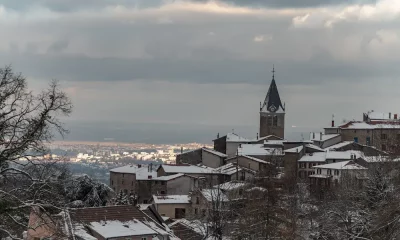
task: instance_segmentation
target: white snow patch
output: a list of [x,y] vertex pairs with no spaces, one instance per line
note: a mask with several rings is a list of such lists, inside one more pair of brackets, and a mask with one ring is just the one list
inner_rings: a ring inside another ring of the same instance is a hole
[[143,223],[137,220],[133,220],[124,222],[114,220],[112,221],[91,222],[89,227],[98,233],[105,238],[113,238],[133,236],[153,235],[158,233]]
[[190,203],[190,197],[187,195],[163,195],[161,196],[153,195],[153,199],[155,204],[186,204]]

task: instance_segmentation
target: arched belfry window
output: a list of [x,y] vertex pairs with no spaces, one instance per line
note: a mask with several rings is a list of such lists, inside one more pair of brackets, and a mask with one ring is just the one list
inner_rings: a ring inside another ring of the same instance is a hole
[[267,124],[268,126],[272,126],[273,124],[273,116],[267,116]]
[[273,116],[273,126],[278,126],[278,118],[275,114],[275,116]]

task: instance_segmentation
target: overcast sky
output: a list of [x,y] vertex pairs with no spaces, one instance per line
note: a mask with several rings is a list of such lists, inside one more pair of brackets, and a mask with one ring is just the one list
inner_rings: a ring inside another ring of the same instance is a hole
[[288,138],[295,132],[305,132],[329,125],[333,113],[337,123],[347,119],[361,119],[363,112],[370,110],[400,113],[399,68],[400,52],[400,0],[361,1],[335,0],[235,0],[223,1],[103,0],[0,0],[0,65],[12,64],[15,70],[26,75],[30,88],[39,89],[52,79],[59,79],[74,103],[74,112],[66,122],[72,131],[69,140],[99,140],[110,137],[123,141],[171,142],[204,141],[232,130],[248,137],[255,137],[258,130],[259,103],[265,97],[271,80],[272,64],[276,67],[276,78],[282,101],[286,102],[286,125]]

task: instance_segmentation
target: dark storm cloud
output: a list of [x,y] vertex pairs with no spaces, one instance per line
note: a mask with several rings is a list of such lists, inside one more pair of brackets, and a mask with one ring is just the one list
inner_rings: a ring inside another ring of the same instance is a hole
[[254,84],[263,84],[270,81],[272,64],[275,64],[277,71],[276,75],[281,84],[299,84],[303,85],[314,84],[322,84],[332,81],[344,81],[361,82],[379,78],[388,78],[400,75],[400,70],[395,62],[386,61],[382,65],[373,60],[361,61],[351,63],[335,61],[327,53],[316,56],[308,61],[301,62],[288,60],[277,62],[269,60],[264,61],[227,59],[223,61],[215,60],[183,60],[161,59],[145,59],[91,58],[83,56],[30,55],[12,56],[0,55],[0,61],[3,65],[11,63],[18,69],[24,69],[24,74],[37,78],[43,78],[48,79],[55,78],[72,81],[133,81],[137,80],[156,81],[225,84],[239,83]]

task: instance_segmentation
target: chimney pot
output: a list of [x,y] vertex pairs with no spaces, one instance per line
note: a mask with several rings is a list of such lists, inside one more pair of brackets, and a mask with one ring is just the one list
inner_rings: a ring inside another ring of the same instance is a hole
[[315,132],[313,132],[313,139],[315,139]]
[[335,123],[334,125],[334,120],[332,120],[331,127],[334,127]]

